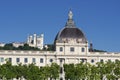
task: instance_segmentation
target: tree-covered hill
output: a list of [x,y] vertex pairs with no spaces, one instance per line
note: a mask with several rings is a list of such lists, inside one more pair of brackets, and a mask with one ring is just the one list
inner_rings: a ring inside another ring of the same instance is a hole
[[5,46],[4,47],[0,47],[0,50],[40,50],[40,49],[36,47],[32,47],[27,44],[24,44],[24,46],[14,47],[12,43],[8,43],[10,44],[5,44]]

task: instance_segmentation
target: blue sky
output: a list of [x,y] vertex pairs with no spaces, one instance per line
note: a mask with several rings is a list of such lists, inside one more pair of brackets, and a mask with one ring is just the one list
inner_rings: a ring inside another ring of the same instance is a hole
[[0,42],[6,42],[4,43],[15,42],[21,42],[26,41],[26,37],[30,34],[36,33],[39,34],[44,33],[45,37],[45,44],[53,43],[55,37],[58,31],[64,27],[68,17],[68,12],[71,7],[74,15],[73,17],[76,24],[78,28],[82,29],[86,36],[89,42],[92,41],[94,48],[98,49],[105,50],[112,52],[120,52],[120,0],[0,0]]

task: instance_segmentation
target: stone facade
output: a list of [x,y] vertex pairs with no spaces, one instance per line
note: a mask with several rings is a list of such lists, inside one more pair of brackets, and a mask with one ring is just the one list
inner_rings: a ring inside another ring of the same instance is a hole
[[88,62],[92,64],[96,64],[94,63],[99,62],[102,60],[105,61],[112,60],[110,61],[120,60],[120,53],[115,53],[99,52],[89,52],[86,54],[87,53],[83,54],[64,54],[58,53],[55,51],[19,51],[15,50],[17,51],[13,50],[0,50],[0,64],[4,64],[6,62],[5,59],[9,59],[12,63],[13,65],[17,65],[19,63],[25,64],[36,63],[36,65],[42,67],[40,66],[45,66],[47,64],[52,64],[50,63],[54,62],[59,64],[61,58],[62,59],[65,61],[63,62],[68,64],[72,63],[80,63],[81,61]]

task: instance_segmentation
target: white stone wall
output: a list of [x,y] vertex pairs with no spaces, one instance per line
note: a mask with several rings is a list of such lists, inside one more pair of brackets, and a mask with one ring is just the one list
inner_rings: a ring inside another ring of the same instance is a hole
[[[53,62],[60,64],[60,60],[61,58],[64,59],[64,63],[68,64],[73,63],[75,64],[80,63],[84,58],[84,62],[86,62],[86,61],[92,64],[96,64],[94,63],[102,61],[100,60],[103,59],[103,61],[107,61],[109,60],[114,61],[118,59],[119,61],[120,59],[120,53],[117,54],[113,53],[98,53],[100,52],[94,53],[96,52],[92,53],[88,53],[87,56],[85,53],[84,55],[78,54],[68,54],[62,55],[58,53],[54,52],[46,51],[13,51],[9,50],[11,51],[4,50],[0,50],[0,64],[4,64],[5,62],[6,61],[2,62],[1,59],[2,58],[4,58],[4,60],[10,58],[12,58],[12,64],[15,65],[17,64],[16,59],[16,58],[20,58],[20,63],[24,64],[31,64],[32,62],[32,58],[35,58],[36,60],[36,65],[39,66],[44,66],[48,64],[49,65]],[[25,58],[29,59],[28,60],[28,62],[26,63],[24,61]],[[43,63],[40,63],[40,59],[42,58],[43,59]],[[50,62],[50,59],[52,59],[52,62]],[[94,62],[91,61],[94,60]]]
[[[86,43],[72,43],[74,44],[66,43],[56,43],[56,52],[62,54],[77,54],[81,55],[89,53],[88,52],[88,44]],[[74,51],[72,53],[70,50],[71,47],[75,48],[74,49]],[[64,48],[63,49],[63,51],[60,51],[60,47]],[[82,52],[82,48],[84,48],[84,52]]]

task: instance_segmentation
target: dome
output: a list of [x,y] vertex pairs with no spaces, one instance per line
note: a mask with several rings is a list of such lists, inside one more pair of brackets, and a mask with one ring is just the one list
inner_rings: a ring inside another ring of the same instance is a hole
[[64,28],[59,32],[58,33],[55,39],[55,42],[61,42],[65,41],[69,39],[73,39],[80,42],[87,42],[87,41],[84,34],[80,29],[75,26],[77,25],[75,25],[73,20],[72,17],[73,15],[71,10],[68,15],[69,17],[67,22]]

